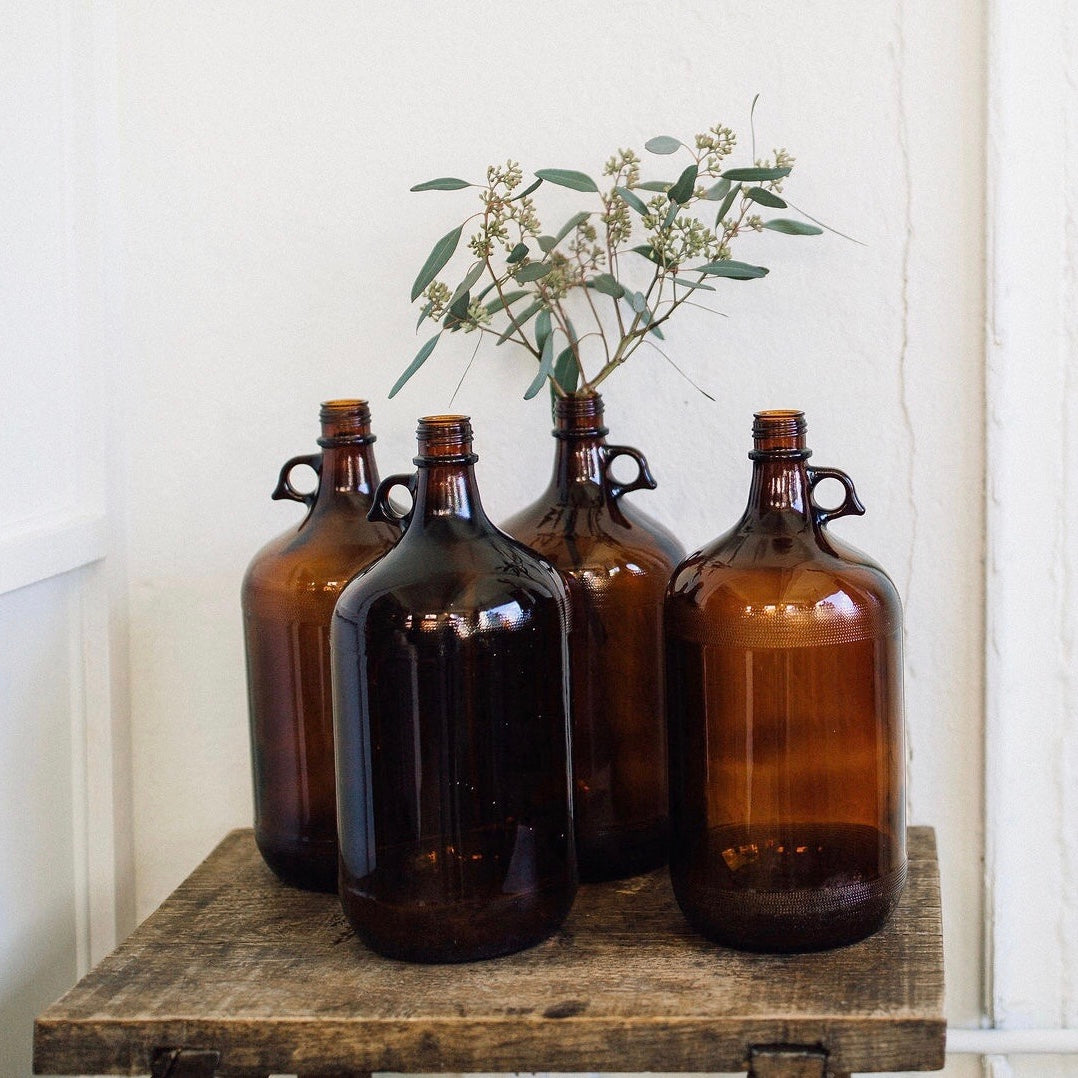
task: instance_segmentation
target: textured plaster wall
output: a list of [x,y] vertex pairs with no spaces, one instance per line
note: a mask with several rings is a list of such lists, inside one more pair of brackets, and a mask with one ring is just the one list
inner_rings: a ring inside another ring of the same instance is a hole
[[[772,267],[767,280],[724,285],[716,301],[727,318],[693,310],[666,335],[669,355],[717,399],[708,402],[654,353],[641,352],[607,384],[611,437],[646,451],[661,487],[633,497],[694,547],[720,532],[743,507],[751,411],[767,406],[805,409],[817,461],[852,473],[869,513],[836,529],[890,569],[906,605],[911,820],[938,827],[944,871],[950,1018],[975,1025],[982,1010],[982,858],[984,23],[979,3],[702,2],[516,5],[412,0],[389,5],[266,3],[125,5],[119,10],[121,188],[125,298],[122,408],[127,435],[132,717],[138,906],[145,915],[229,827],[250,822],[250,790],[238,590],[243,568],[258,546],[296,516],[267,497],[283,459],[313,449],[320,399],[359,394],[372,400],[382,474],[409,468],[416,415],[445,410],[472,348],[454,340],[390,403],[385,394],[420,344],[407,291],[431,244],[469,210],[468,193],[409,195],[411,184],[442,174],[478,177],[492,160],[596,172],[611,150],[664,132],[685,137],[722,119],[747,136],[749,103],[760,92],[755,126],[761,150],[784,145],[799,159],[787,191],[794,202],[858,240],[748,237],[734,255]],[[482,492],[496,519],[533,498],[547,478],[551,452],[546,405],[519,399],[532,374],[526,357],[484,345],[453,407],[474,417]]]

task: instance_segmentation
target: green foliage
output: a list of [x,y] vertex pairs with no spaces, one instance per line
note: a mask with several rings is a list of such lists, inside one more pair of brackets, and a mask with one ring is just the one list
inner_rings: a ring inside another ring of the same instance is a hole
[[[642,179],[640,157],[631,149],[617,150],[602,167],[603,189],[587,173],[564,169],[538,169],[527,186],[519,163],[488,167],[485,185],[447,176],[416,185],[412,191],[478,190],[480,207],[434,245],[414,282],[411,299],[424,302],[420,320],[439,323],[439,332],[427,341],[391,390],[394,395],[431,355],[444,331],[492,335],[499,344],[511,341],[531,354],[538,365],[524,396],[531,399],[547,384],[555,396],[593,390],[650,338],[663,339],[662,325],[687,301],[699,307],[707,294],[729,286],[721,282],[760,279],[768,268],[731,258],[731,246],[744,235],[768,230],[784,235],[818,235],[821,227],[791,218],[760,219],[754,207],[798,210],[781,197],[783,181],[790,175],[795,160],[783,149],[745,166],[729,167],[738,143],[733,131],[719,124],[687,142],[664,134],[648,140],[644,149],[657,156],[685,155],[688,159],[675,180]],[[571,215],[556,232],[544,231],[532,196],[544,182],[588,196],[587,207]],[[470,257],[464,275],[453,284],[438,279],[459,249],[467,228]],[[569,313],[589,319],[588,332],[577,334]],[[472,291],[484,277],[487,285],[475,296]]]

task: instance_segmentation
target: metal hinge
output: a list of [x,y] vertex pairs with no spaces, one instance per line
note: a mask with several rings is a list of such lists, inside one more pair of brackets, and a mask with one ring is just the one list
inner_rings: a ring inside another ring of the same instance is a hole
[[152,1078],[213,1078],[220,1063],[220,1051],[184,1048],[160,1048],[155,1051],[152,1063]]
[[749,1078],[828,1078],[827,1053],[821,1048],[792,1045],[763,1045],[752,1047],[749,1052]]

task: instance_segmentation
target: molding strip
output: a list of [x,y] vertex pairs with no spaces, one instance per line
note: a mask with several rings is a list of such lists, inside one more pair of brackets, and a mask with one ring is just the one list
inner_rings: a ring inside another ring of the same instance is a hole
[[0,532],[0,595],[102,560],[107,552],[107,529],[105,514],[67,511],[33,519]]

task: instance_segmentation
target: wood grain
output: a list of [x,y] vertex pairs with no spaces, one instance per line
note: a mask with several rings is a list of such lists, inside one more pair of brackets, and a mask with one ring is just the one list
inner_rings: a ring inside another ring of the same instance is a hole
[[156,1048],[212,1048],[221,1052],[221,1074],[485,1071],[734,1071],[746,1069],[752,1045],[816,1045],[829,1051],[829,1069],[850,1072],[940,1069],[945,1043],[941,918],[934,833],[927,827],[909,831],[910,879],[898,910],[882,931],[860,944],[814,955],[776,956],[737,954],[691,933],[674,901],[666,872],[581,888],[570,918],[558,935],[529,951],[497,960],[454,966],[415,966],[376,957],[354,938],[335,898],[287,889],[264,868],[249,830],[235,831],[123,945],[36,1020],[35,1072],[46,1074],[146,1074]]

